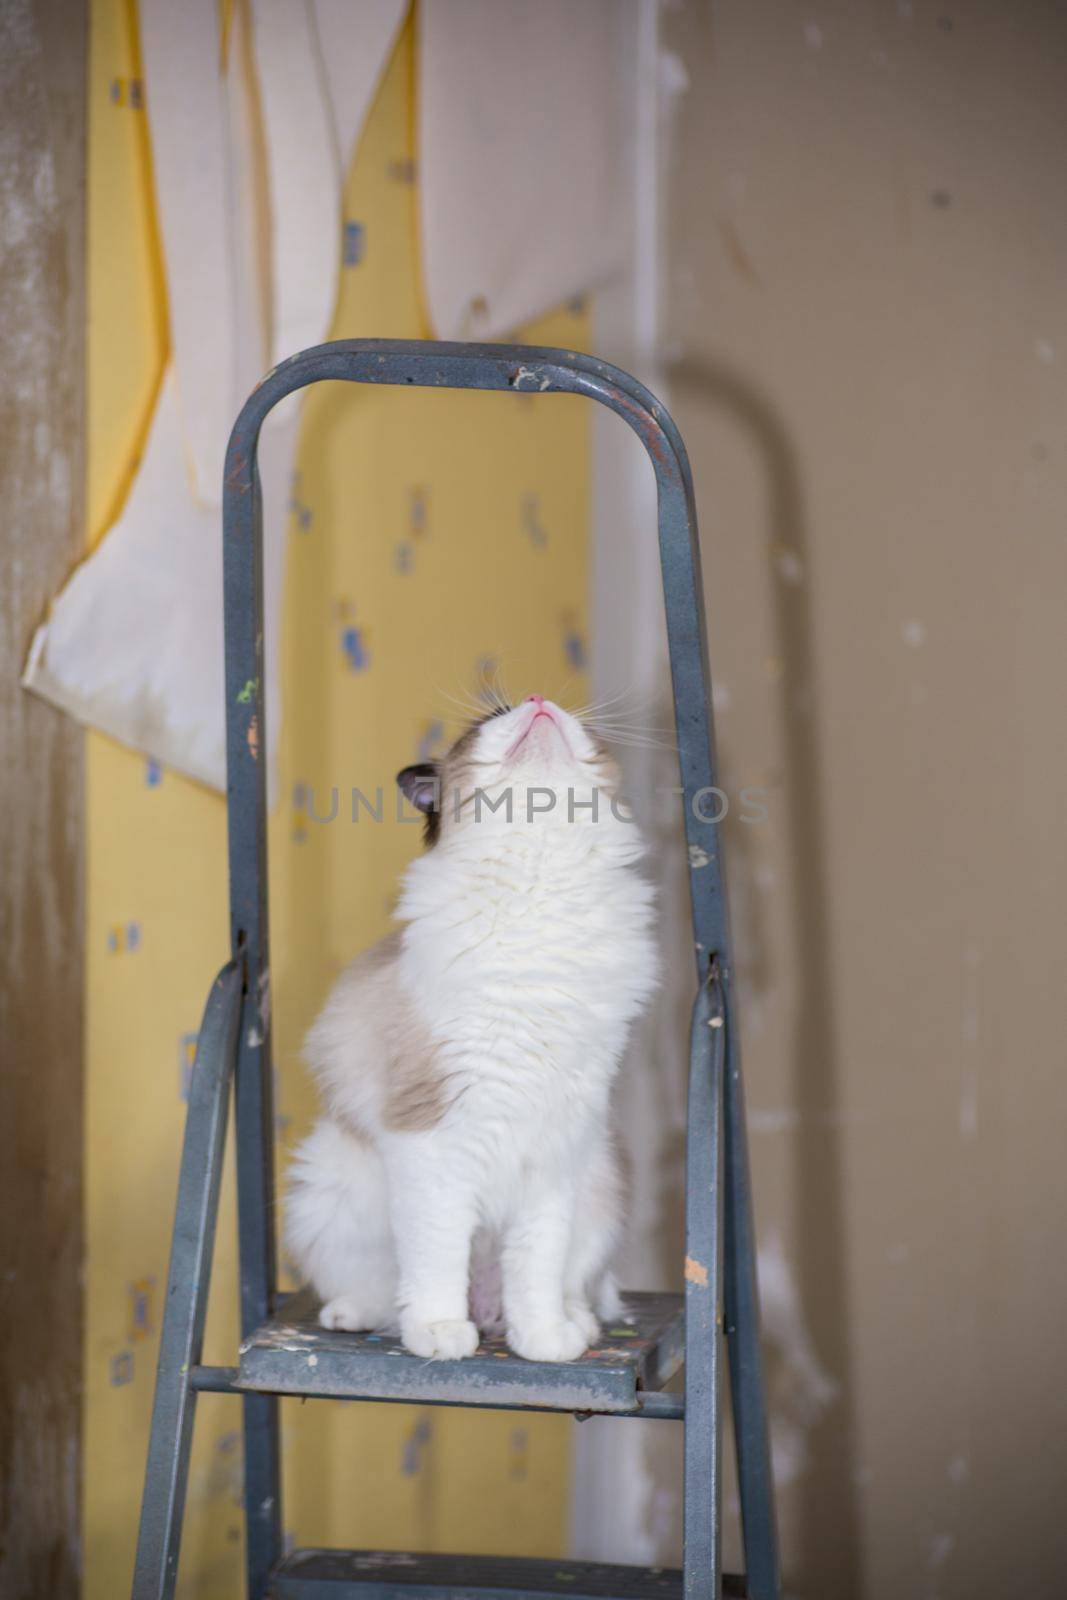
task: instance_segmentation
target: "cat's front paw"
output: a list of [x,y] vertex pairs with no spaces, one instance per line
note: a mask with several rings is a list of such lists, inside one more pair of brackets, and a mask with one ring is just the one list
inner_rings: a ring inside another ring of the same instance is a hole
[[597,1317],[586,1303],[579,1301],[568,1301],[565,1306],[567,1319],[581,1329],[587,1348],[594,1346],[600,1337],[600,1324]]
[[411,1353],[424,1358],[436,1360],[462,1359],[473,1355],[479,1343],[479,1333],[473,1322],[459,1319],[432,1321],[424,1321],[406,1314],[401,1320],[401,1338],[404,1345]]
[[[591,1343],[587,1328],[571,1317],[508,1329],[508,1342],[513,1351],[527,1360],[545,1362],[567,1362],[575,1360],[583,1354]],[[592,1322],[595,1336],[596,1324],[594,1318]]]
[[351,1295],[343,1295],[334,1298],[323,1305],[319,1313],[320,1325],[328,1329],[355,1331],[363,1331],[374,1327],[374,1321],[369,1318],[356,1297]]

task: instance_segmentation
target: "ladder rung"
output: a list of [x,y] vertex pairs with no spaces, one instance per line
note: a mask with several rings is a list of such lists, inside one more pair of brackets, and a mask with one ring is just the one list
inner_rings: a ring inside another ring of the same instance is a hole
[[[684,1394],[661,1391],[638,1391],[636,1395],[636,1408],[629,1411],[598,1412],[586,1410],[573,1413],[580,1422],[596,1415],[626,1417],[641,1417],[657,1420],[683,1420],[685,1413]],[[190,1386],[198,1392],[239,1393],[260,1392],[247,1389],[241,1384],[239,1368],[201,1365],[193,1367],[189,1375]],[[510,1410],[526,1410],[539,1408],[516,1402],[498,1402],[491,1409]],[[336,1396],[305,1393],[300,1398],[336,1398]],[[462,1401],[441,1401],[436,1403],[462,1408]],[[406,1403],[391,1400],[383,1403]]]
[[239,1392],[238,1380],[239,1372],[236,1367],[212,1366],[199,1365],[192,1368],[189,1375],[190,1387],[200,1392],[220,1392],[224,1393]]
[[[345,1596],[367,1600],[444,1600],[445,1595],[476,1594],[479,1600],[524,1600],[536,1596],[555,1596],[572,1600],[682,1600],[682,1574],[680,1570],[543,1559],[318,1549],[295,1550],[279,1564],[271,1583],[275,1600],[341,1600]],[[724,1576],[723,1595],[733,1600],[742,1600],[747,1591],[742,1577]]]

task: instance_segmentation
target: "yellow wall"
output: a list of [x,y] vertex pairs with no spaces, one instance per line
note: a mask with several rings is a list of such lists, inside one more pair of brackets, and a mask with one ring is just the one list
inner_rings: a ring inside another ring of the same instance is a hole
[[[580,400],[376,391],[324,385],[307,400],[289,531],[279,803],[272,821],[272,923],[280,1158],[305,1130],[315,1104],[298,1059],[299,1042],[336,968],[385,930],[399,871],[418,846],[415,828],[347,821],[349,789],[390,789],[393,772],[456,731],[451,695],[469,695],[497,669],[511,690],[583,691],[589,422]],[[92,733],[88,738],[87,1277],[84,1515],[86,1600],[124,1593],[132,1563],[183,1117],[182,1083],[207,989],[226,952],[225,810],[221,798]],[[567,1424],[561,1419],[375,1407],[284,1403],[285,1529],[297,1542],[562,1553],[565,1536]],[[89,276],[89,508],[93,538],[101,536],[130,476],[166,354],[165,296],[152,215],[150,153],[139,99],[135,9],[121,0],[93,0],[90,75]],[[387,73],[345,188],[344,219],[361,225],[361,260],[343,268],[334,335],[425,336],[418,295],[413,167],[413,39],[409,24]],[[240,1593],[240,1412],[237,1400],[209,1395],[200,1402],[179,1590],[202,1597]],[[232,1363],[237,1322],[232,1173],[227,1171],[208,1337],[208,1358]],[[587,314],[576,304],[519,333],[529,341],[583,347]],[[324,815],[332,785],[342,793],[341,816],[327,827],[310,819],[307,792]]]

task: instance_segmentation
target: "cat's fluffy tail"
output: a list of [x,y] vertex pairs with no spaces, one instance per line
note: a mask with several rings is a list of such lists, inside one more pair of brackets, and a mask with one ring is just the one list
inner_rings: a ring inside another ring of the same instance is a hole
[[285,1226],[286,1247],[295,1264],[323,1301],[320,1319],[325,1326],[358,1330],[391,1328],[396,1326],[396,1265],[388,1218],[385,1176],[380,1156],[368,1141],[327,1117],[319,1122],[297,1151],[289,1171]]

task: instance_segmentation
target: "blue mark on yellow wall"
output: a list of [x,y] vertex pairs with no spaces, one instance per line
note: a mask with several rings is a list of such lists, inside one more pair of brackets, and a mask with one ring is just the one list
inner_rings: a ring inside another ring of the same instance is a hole
[[138,110],[143,109],[144,99],[142,79],[137,78],[116,77],[109,85],[109,99],[114,106]]
[[154,1291],[156,1282],[154,1276],[147,1276],[128,1284],[127,1289],[129,1300],[129,1320],[127,1336],[131,1343],[148,1338],[156,1331],[153,1310]]
[[535,491],[528,491],[523,494],[520,504],[520,521],[521,529],[535,548],[542,548],[548,543],[548,536],[541,521],[539,497]]
[[160,762],[150,757],[146,759],[145,770],[145,782],[148,787],[153,788],[161,786],[163,778],[163,768]]
[[301,491],[301,475],[297,470],[292,477],[288,509],[298,531],[302,533],[309,530],[313,521],[313,510],[303,499]]
[[573,612],[565,611],[561,617],[564,655],[569,666],[575,671],[585,671],[587,666],[587,652],[585,640],[579,623]]
[[413,485],[409,492],[409,531],[413,539],[420,539],[427,533],[428,505],[428,491],[424,485]]
[[423,725],[416,748],[415,759],[416,763],[424,763],[433,759],[435,755],[441,752],[445,738],[445,725],[440,719],[433,719]]
[[364,223],[353,220],[346,220],[344,224],[343,239],[343,262],[346,267],[359,265],[364,260],[366,232]]
[[332,608],[334,620],[339,626],[339,640],[343,659],[350,670],[360,672],[368,668],[371,660],[367,630],[357,620],[354,604],[344,597],[335,601]]
[[134,921],[124,924],[114,925],[109,929],[108,938],[108,948],[112,953],[135,952],[140,948],[142,941],[142,931],[139,923]]
[[304,783],[299,781],[294,784],[292,794],[292,808],[293,816],[291,830],[291,836],[295,843],[303,843],[307,839],[308,805],[308,786]]
[[356,626],[349,626],[342,629],[341,640],[342,651],[351,670],[359,672],[366,669],[370,661],[364,637],[364,630]]
[[398,541],[394,549],[394,568],[402,574],[407,574],[413,570],[417,544],[427,536],[429,525],[429,495],[425,484],[416,484],[409,487],[408,498],[407,531],[404,537]]
[[523,1481],[528,1477],[529,1463],[529,1434],[526,1428],[519,1427],[512,1431],[510,1440],[509,1463],[509,1477],[514,1481]]
[[118,1387],[130,1384],[134,1378],[134,1355],[132,1350],[125,1349],[111,1358],[109,1364],[109,1382],[111,1386]]
[[418,1474],[423,1463],[423,1456],[432,1439],[432,1422],[428,1415],[423,1415],[407,1437],[402,1451],[401,1468],[402,1474],[406,1476],[414,1476]]

